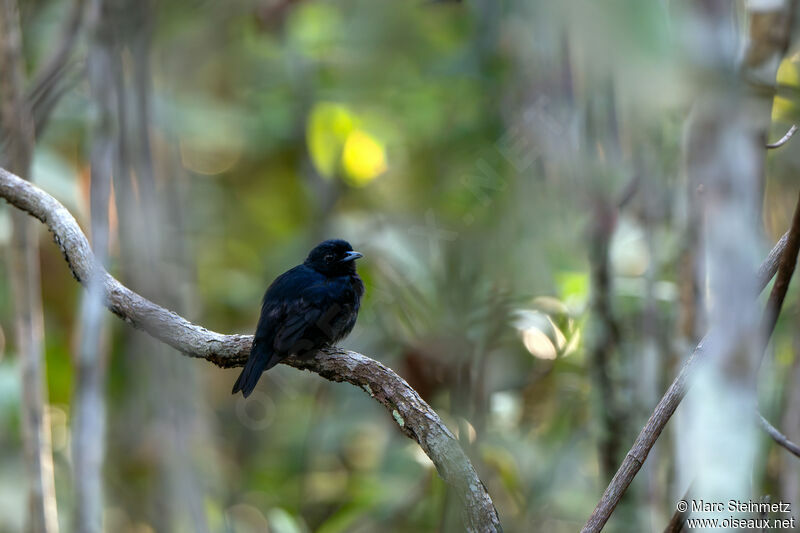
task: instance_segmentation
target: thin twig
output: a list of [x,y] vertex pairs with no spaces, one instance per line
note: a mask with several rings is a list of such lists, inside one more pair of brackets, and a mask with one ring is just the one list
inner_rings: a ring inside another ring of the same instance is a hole
[[759,413],[757,413],[760,424],[762,427],[777,444],[783,447],[795,456],[800,457],[800,446],[794,443],[790,440],[776,428]]
[[[225,335],[207,330],[148,300],[124,286],[101,267],[92,253],[89,243],[74,218],[64,206],[44,191],[0,167],[0,197],[44,223],[51,232],[75,278],[84,285],[94,276],[102,277],[106,307],[129,324],[142,330],[188,356],[205,359],[223,368],[242,366],[247,360],[254,337],[248,335]],[[386,366],[362,354],[332,347],[321,350],[309,359],[288,358],[283,363],[296,368],[314,372],[331,381],[350,383],[364,390],[389,411],[403,433],[417,442],[435,465],[439,474],[455,491],[461,500],[465,527],[469,532],[502,531],[495,507],[484,485],[457,440],[434,411],[407,382]]]
[[69,12],[66,17],[59,42],[53,48],[53,53],[35,76],[27,92],[27,100],[31,106],[36,123],[37,132],[43,128],[43,124],[47,119],[49,112],[41,113],[43,104],[52,100],[52,92],[59,92],[58,87],[60,83],[75,67],[75,63],[69,60],[78,38],[83,21],[84,0],[73,0]]
[[792,137],[798,129],[798,125],[792,125],[785,135],[781,139],[774,143],[766,144],[766,149],[775,149],[780,147],[787,143]]
[[61,74],[55,85],[47,90],[30,97],[28,101],[30,106],[37,138],[41,137],[49,122],[53,111],[64,95],[66,94],[85,79],[86,69],[85,61],[78,59],[73,60],[68,60],[63,69],[63,74]]

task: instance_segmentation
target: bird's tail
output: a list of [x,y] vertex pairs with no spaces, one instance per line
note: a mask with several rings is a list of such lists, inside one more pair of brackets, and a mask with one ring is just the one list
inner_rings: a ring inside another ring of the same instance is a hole
[[275,359],[274,354],[267,353],[263,353],[259,350],[257,345],[254,345],[250,355],[242,371],[234,385],[232,390],[232,394],[236,394],[240,390],[245,398],[251,394],[259,380],[262,373],[269,368],[275,365],[278,361],[272,361]]

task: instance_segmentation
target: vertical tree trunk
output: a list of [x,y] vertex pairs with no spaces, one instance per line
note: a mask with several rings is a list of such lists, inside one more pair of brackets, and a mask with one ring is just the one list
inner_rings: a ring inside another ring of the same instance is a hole
[[785,3],[748,3],[749,37],[743,58],[739,61],[734,5],[724,0],[708,0],[696,3],[696,13],[703,26],[696,36],[696,44],[704,43],[712,45],[702,54],[715,60],[713,67],[697,65],[706,71],[700,95],[689,119],[686,142],[688,175],[703,205],[703,243],[709,299],[709,327],[720,334],[717,341],[707,346],[709,364],[698,369],[692,393],[688,394],[681,467],[686,477],[696,476],[696,492],[711,501],[751,497],[751,474],[757,452],[756,425],[742,423],[741,413],[751,412],[756,402],[756,376],[763,348],[756,299],[759,291],[754,276],[758,259],[755,254],[760,244],[760,201],[762,197],[766,133],[769,126],[773,87],[778,64],[787,47],[791,17]]
[[[49,419],[45,408],[46,402],[43,319],[40,282],[38,236],[38,225],[23,213],[15,210],[12,214],[12,237],[10,273],[14,299],[16,328],[16,343],[22,371],[22,387],[21,414],[26,464],[30,486],[28,498],[28,530],[37,533],[41,532],[50,533],[58,531],[57,512]],[[0,5],[0,126],[7,141],[3,147],[2,161],[11,171],[23,176],[29,175],[34,136],[33,125],[23,90],[23,70],[18,8],[14,0],[1,0]]]
[[[73,432],[72,453],[74,469],[73,484],[75,506],[73,518],[74,530],[79,533],[98,533],[102,532],[103,498],[102,468],[105,452],[105,434],[106,408],[104,398],[105,368],[104,353],[104,320],[101,279],[89,279],[81,307],[80,338],[79,352],[76,359],[76,385],[73,398]],[[103,0],[93,0],[90,6],[90,23],[91,39],[87,62],[88,77],[95,121],[92,126],[90,203],[92,248],[100,264],[105,264],[108,256],[108,212],[115,141],[117,133],[114,121],[115,97],[111,76],[113,61],[113,34],[105,16],[107,6]]]
[[619,341],[619,330],[612,309],[611,265],[609,259],[609,248],[615,225],[616,211],[607,199],[596,198],[595,215],[592,221],[590,244],[591,286],[592,290],[591,303],[593,330],[588,361],[595,401],[594,405],[599,428],[598,447],[602,480],[610,480],[616,470],[622,448],[620,441],[624,435],[611,376],[612,359],[617,352]]
[[[614,310],[613,274],[610,254],[612,239],[616,230],[620,204],[628,197],[628,189],[635,190],[635,181],[624,188],[623,201],[617,201],[609,191],[595,187],[588,199],[592,214],[587,232],[587,242],[590,271],[590,320],[587,338],[587,364],[591,383],[595,424],[598,429],[598,453],[601,475],[604,480],[610,480],[614,474],[623,450],[622,440],[625,436],[625,412],[620,407],[618,399],[623,385],[614,369],[620,366],[621,331]],[[607,92],[589,99],[586,110],[585,131],[587,145],[603,146],[604,156],[595,153],[599,168],[619,164],[622,158],[619,140],[619,127],[613,85],[609,83]]]
[[[180,213],[180,205],[167,205],[175,197],[176,179],[156,183],[150,131],[151,72],[150,67],[150,44],[153,21],[152,3],[126,0],[117,3],[112,24],[116,29],[117,58],[112,78],[117,99],[115,111],[119,128],[114,176],[115,201],[119,218],[119,239],[126,281],[137,290],[172,309],[180,310],[179,283],[177,273],[183,265],[182,248],[172,246],[175,242],[168,238]],[[127,333],[126,349],[123,358],[132,399],[126,399],[120,407],[125,417],[141,425],[143,441],[122,443],[133,450],[142,444],[152,448],[151,488],[142,497],[142,509],[132,513],[143,512],[156,530],[170,531],[187,529],[201,533],[208,530],[204,509],[202,486],[196,476],[192,454],[185,453],[192,441],[208,441],[201,436],[204,425],[197,408],[201,403],[196,386],[196,367],[189,362],[174,357],[169,347],[139,332]],[[143,353],[149,354],[147,365],[141,365],[139,359]]]

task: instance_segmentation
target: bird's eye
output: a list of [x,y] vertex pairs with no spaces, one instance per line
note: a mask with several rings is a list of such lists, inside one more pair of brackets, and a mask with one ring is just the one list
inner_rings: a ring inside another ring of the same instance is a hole
[[324,256],[324,260],[326,263],[330,263],[333,261],[334,257],[334,255],[332,254],[328,254]]

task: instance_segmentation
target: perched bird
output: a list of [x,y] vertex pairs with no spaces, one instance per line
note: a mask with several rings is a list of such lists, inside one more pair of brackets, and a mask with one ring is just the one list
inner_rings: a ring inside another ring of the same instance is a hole
[[250,355],[232,390],[233,394],[241,391],[245,398],[253,391],[262,373],[271,368],[290,355],[304,356],[312,355],[322,347],[334,344],[348,335],[355,325],[362,295],[366,289],[356,270],[355,260],[362,257],[347,241],[335,239],[322,242],[313,249],[303,263],[287,271],[274,280],[264,295],[260,317]]

